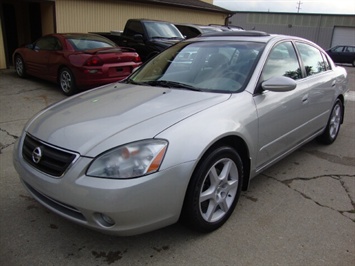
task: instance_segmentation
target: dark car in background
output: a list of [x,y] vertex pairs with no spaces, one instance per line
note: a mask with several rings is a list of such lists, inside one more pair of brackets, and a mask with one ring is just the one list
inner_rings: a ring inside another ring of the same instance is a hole
[[333,47],[326,51],[335,63],[348,63],[355,67],[355,46],[347,45],[340,45]]
[[238,31],[243,30],[243,28],[238,26],[224,25],[214,24],[204,25],[194,24],[176,23],[175,25],[179,30],[187,39],[192,38],[198,36],[202,34],[214,32],[231,31]]
[[222,32],[223,30],[217,27],[205,25],[191,24],[178,23],[174,25],[178,28],[178,29],[187,39],[195,37],[200,35],[204,33],[213,32]]
[[120,46],[129,47],[135,49],[141,58],[143,62],[147,61],[167,48],[184,39],[183,35],[180,32],[171,22],[157,20],[137,19],[129,19],[126,23],[123,31],[95,32],[111,40]]
[[115,43],[104,37],[98,35],[81,33],[64,33],[62,34],[51,34],[43,36],[33,43],[16,49],[13,55],[13,61],[17,73],[22,79],[28,75],[58,83],[63,93],[69,96],[81,89],[87,89],[122,80],[132,73],[133,69],[141,65],[141,59],[134,49],[121,47],[117,46]]

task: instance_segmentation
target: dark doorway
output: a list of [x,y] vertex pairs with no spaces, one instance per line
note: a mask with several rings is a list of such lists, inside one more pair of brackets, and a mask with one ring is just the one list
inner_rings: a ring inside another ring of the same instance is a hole
[[31,42],[33,42],[37,39],[42,36],[42,32],[41,15],[40,3],[35,3],[31,2],[30,4],[29,2],[29,11],[30,17],[29,15],[30,23],[30,30]]
[[5,52],[6,62],[7,66],[12,65],[12,58],[11,58],[14,51],[18,46],[17,30],[16,23],[16,14],[14,6],[12,4],[4,3],[3,2],[2,9],[2,13],[4,20],[3,19],[4,24],[3,27],[4,31],[4,36]]

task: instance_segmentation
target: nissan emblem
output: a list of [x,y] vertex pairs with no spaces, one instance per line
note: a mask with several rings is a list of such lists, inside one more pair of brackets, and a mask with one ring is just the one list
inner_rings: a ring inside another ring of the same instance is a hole
[[32,159],[34,163],[38,164],[40,161],[42,157],[42,151],[40,147],[37,147],[33,150],[32,155]]

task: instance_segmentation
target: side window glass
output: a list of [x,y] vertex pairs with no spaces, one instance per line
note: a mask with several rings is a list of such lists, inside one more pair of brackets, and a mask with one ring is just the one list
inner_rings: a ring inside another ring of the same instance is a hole
[[285,42],[279,44],[274,47],[270,53],[263,70],[261,77],[262,81],[270,79],[271,77],[284,76],[291,78],[295,80],[302,78],[302,74],[295,50],[291,42]]
[[42,38],[38,40],[35,45],[35,49],[40,50],[46,50],[47,44],[48,44],[47,39],[48,38]]
[[344,47],[343,46],[339,46],[333,49],[335,50],[332,51],[337,52],[342,52]]
[[127,25],[127,29],[126,34],[129,36],[134,36],[135,34],[139,34],[144,35],[144,31],[142,26],[140,22],[136,21],[132,21],[128,24],[130,25]]
[[348,46],[350,47],[346,47],[346,52],[353,53],[355,52],[355,47]]
[[53,50],[62,50],[62,46],[60,42],[57,38],[53,37]]
[[300,53],[301,58],[304,64],[307,76],[309,76],[320,73],[327,70],[326,69],[325,62],[324,63],[323,58],[320,51],[316,48],[310,45],[303,43],[296,43],[296,46]]
[[35,49],[40,50],[48,50],[50,51],[57,50],[61,49],[61,46],[57,38],[53,37],[45,37],[40,39],[36,42]]
[[327,58],[325,54],[323,53],[321,53],[323,58],[324,64],[326,70],[331,70],[331,67]]

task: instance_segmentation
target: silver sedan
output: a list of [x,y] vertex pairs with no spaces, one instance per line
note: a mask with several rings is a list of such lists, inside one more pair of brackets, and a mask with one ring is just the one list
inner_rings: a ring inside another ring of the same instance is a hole
[[50,210],[72,221],[102,232],[120,235],[132,235],[151,231],[181,221],[198,231],[209,232],[222,226],[232,214],[242,190],[246,190],[251,179],[271,165],[314,138],[325,144],[332,144],[336,139],[343,120],[347,91],[347,74],[344,68],[335,65],[326,53],[314,43],[301,38],[268,34],[261,32],[241,31],[215,33],[183,41],[166,50],[148,62],[122,82],[112,84],[71,97],[53,105],[39,113],[27,123],[14,151],[14,164],[25,187],[34,198]]

